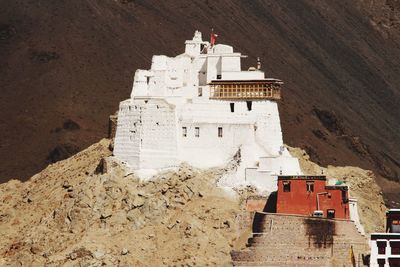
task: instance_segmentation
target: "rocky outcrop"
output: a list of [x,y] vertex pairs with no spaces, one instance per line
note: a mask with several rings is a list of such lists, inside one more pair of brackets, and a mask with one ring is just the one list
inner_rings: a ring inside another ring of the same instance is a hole
[[14,180],[0,186],[0,231],[2,235],[0,242],[0,266],[44,266],[99,266],[104,265],[117,266],[206,265],[224,265],[230,262],[229,253],[234,246],[236,237],[235,217],[239,209],[238,200],[228,196],[214,185],[215,179],[221,172],[217,170],[199,171],[183,165],[177,170],[162,173],[147,181],[141,181],[132,174],[126,172],[124,165],[110,156],[109,140],[103,140],[69,159],[53,164],[24,183]]
[[[252,202],[247,199],[258,194],[251,186],[228,194],[216,186],[216,181],[229,167],[223,169],[199,170],[183,165],[174,170],[162,172],[147,180],[141,180],[127,170],[124,164],[111,157],[110,140],[104,139],[66,160],[53,164],[26,182],[12,180],[0,186],[0,266],[163,266],[225,266],[231,263],[230,250],[239,251],[251,233],[252,217],[245,207],[257,209],[265,198],[254,197]],[[346,178],[353,195],[359,198],[360,216],[368,232],[380,228],[384,210],[378,188],[366,171],[350,168],[329,167],[323,171],[339,179]],[[290,224],[273,219],[278,223],[268,227],[267,219],[260,231],[272,229],[282,231],[278,237],[284,239],[292,236],[293,228]],[[308,160],[303,151],[290,149],[292,153],[299,157],[304,173],[321,171],[320,167]],[[296,245],[303,246],[304,253],[289,256],[303,257],[324,253],[303,242]],[[254,237],[249,243],[259,244],[253,250],[264,258],[264,237]],[[343,251],[348,249],[344,234],[336,235],[335,240],[342,240]],[[310,229],[309,233],[310,239],[319,237]]]

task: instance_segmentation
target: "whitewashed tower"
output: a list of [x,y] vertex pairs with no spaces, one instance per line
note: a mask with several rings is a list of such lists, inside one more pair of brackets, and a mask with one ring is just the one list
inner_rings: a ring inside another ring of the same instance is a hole
[[298,161],[289,155],[283,144],[277,101],[281,98],[282,81],[264,77],[264,72],[255,68],[245,71],[241,71],[241,53],[235,52],[230,45],[215,44],[215,37],[213,33],[211,43],[202,40],[201,32],[196,31],[193,39],[185,42],[185,52],[175,57],[159,55],[153,56],[150,70],[136,70],[131,97],[120,104],[115,142],[114,155],[127,163],[133,169],[159,169],[176,166],[182,162],[186,162],[196,167],[205,168],[224,166],[235,156],[240,155],[240,162],[235,171],[221,180],[222,185],[230,186],[253,184],[261,190],[274,191],[276,186],[276,174],[301,174]]

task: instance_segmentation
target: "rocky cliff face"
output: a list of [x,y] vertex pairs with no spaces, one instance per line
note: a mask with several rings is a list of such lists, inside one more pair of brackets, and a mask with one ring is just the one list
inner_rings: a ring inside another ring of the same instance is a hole
[[0,109],[1,117],[0,178],[4,181],[10,178],[24,179],[44,168],[47,164],[69,156],[105,136],[107,132],[107,117],[115,111],[119,102],[129,96],[134,71],[138,68],[149,68],[152,54],[176,55],[182,52],[184,40],[191,37],[195,29],[201,30],[206,37],[212,26],[219,35],[217,42],[232,44],[236,50],[249,55],[244,67],[255,64],[257,55],[262,58],[263,68],[269,76],[280,78],[286,82],[280,109],[286,143],[306,149],[313,160],[322,165],[352,165],[372,170],[388,179],[378,179],[386,195],[395,200],[398,184],[389,182],[398,180],[400,170],[399,135],[400,121],[398,107],[400,100],[399,87],[400,79],[398,63],[400,59],[399,5],[397,1],[373,0],[315,1],[304,0],[262,1],[179,1],[169,2],[153,0],[147,1],[111,1],[107,2],[66,0],[54,2],[29,0],[21,2],[5,0],[0,11],[0,86],[2,90]]

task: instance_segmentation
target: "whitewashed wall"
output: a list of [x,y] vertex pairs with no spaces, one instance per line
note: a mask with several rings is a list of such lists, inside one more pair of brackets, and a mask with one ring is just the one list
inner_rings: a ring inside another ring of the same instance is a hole
[[176,131],[175,108],[164,100],[160,99],[143,99],[139,100],[126,101],[121,103],[118,118],[117,129],[115,141],[114,155],[128,163],[133,168],[142,168],[146,169],[151,168],[163,168],[171,166],[176,166],[178,161],[177,156],[177,142]]
[[358,203],[357,199],[353,198],[349,198],[349,207],[350,219],[353,220],[359,232],[363,235],[365,235],[364,227],[361,225],[358,210]]

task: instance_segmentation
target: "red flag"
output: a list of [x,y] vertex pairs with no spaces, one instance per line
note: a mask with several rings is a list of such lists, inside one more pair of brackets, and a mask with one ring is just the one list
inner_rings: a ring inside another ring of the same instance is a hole
[[218,35],[214,33],[213,29],[212,28],[211,37],[211,46],[213,47],[214,46],[216,41],[216,37],[218,37]]

